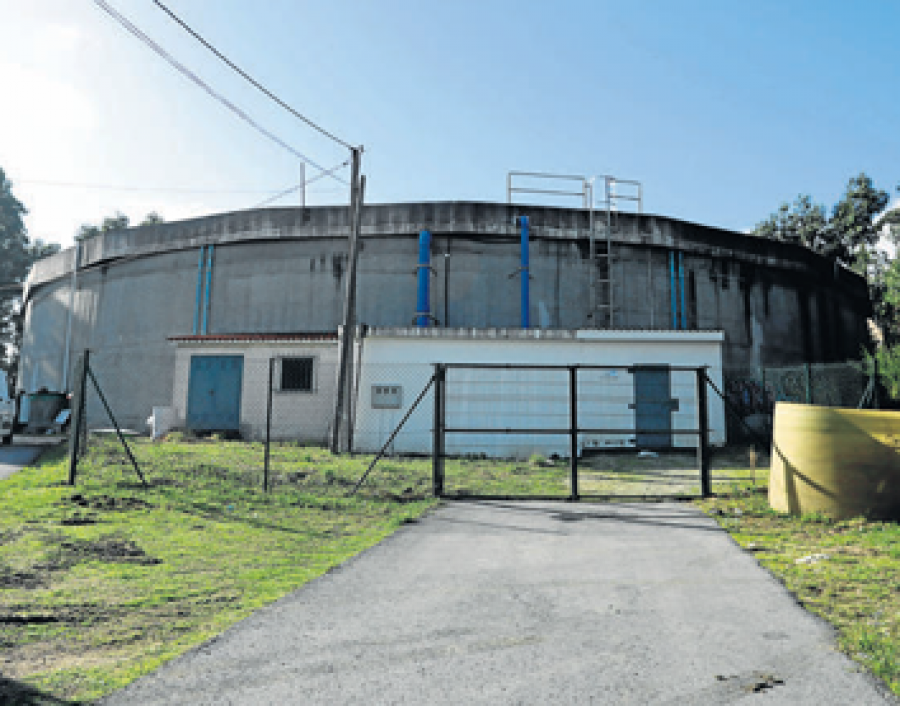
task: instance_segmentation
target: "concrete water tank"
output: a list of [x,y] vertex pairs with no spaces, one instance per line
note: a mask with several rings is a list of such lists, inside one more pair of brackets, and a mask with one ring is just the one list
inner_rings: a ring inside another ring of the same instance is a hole
[[775,408],[769,491],[769,501],[772,509],[797,515],[818,512],[840,519],[863,516],[874,519],[900,519],[900,412],[844,409],[778,402]]

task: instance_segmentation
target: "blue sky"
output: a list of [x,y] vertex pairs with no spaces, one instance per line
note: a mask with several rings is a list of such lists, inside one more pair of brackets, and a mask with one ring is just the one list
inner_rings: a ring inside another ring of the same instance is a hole
[[[900,174],[900,51],[897,46],[900,4],[891,0],[850,3],[834,1],[627,0],[583,2],[427,1],[166,0],[172,10],[290,104],[351,143],[363,144],[368,202],[427,200],[504,200],[508,169],[592,175],[607,173],[642,181],[647,211],[739,230],[749,229],[785,201],[806,192],[830,207],[852,175],[865,171],[896,199]],[[79,224],[122,210],[136,220],[155,209],[169,220],[250,207],[300,180],[299,160],[256,133],[165,64],[89,0],[0,0],[0,90],[0,162],[29,211],[30,235],[69,245]],[[271,131],[325,167],[342,162],[347,153],[268,102],[175,25],[149,0],[106,0],[170,52]],[[324,179],[309,187],[310,204],[346,202],[346,186]],[[54,185],[46,182],[101,185],[120,189]],[[295,195],[275,204],[297,204]]]

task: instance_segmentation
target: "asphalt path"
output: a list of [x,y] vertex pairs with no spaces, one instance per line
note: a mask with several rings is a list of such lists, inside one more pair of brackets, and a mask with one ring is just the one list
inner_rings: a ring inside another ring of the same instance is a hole
[[837,650],[830,626],[804,611],[781,585],[712,521],[687,504],[448,503],[387,540],[102,702],[106,704],[733,704],[897,704],[884,687]]
[[9,477],[14,473],[33,462],[47,446],[44,445],[8,445],[4,446],[0,446],[0,481]]

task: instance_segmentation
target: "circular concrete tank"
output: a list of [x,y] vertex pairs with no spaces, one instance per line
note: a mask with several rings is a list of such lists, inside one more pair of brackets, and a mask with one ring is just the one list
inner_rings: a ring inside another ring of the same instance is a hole
[[[870,309],[865,281],[857,275],[801,247],[656,215],[619,213],[612,219],[611,254],[590,260],[589,216],[586,210],[469,202],[365,205],[362,215],[356,321],[373,326],[409,326],[417,312],[416,278],[419,232],[431,232],[431,314],[437,325],[458,328],[516,328],[521,325],[519,216],[528,216],[530,227],[530,327],[552,329],[605,328],[632,330],[723,330],[723,363],[730,368],[840,361],[855,357],[867,339],[866,322]],[[347,268],[348,209],[342,206],[251,210],[105,233],[81,243],[75,297],[69,297],[76,254],[73,248],[36,263],[28,280],[19,384],[23,390],[59,389],[83,349],[90,348],[95,366],[134,403],[134,410],[121,410],[125,424],[143,424],[153,406],[170,406],[174,349],[168,338],[193,334],[335,333],[340,323]],[[607,239],[605,216],[596,217],[594,237],[602,253]],[[65,334],[71,317],[71,355],[65,356]],[[592,281],[597,310],[591,311]]]

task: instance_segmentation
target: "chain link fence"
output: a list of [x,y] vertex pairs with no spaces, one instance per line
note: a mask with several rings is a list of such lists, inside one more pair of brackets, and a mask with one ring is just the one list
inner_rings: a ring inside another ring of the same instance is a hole
[[[384,456],[430,458],[435,450],[435,366],[427,363],[355,365],[350,406],[345,411],[346,444],[356,457],[356,479],[328,451],[335,422],[336,368],[325,354],[268,353],[257,356],[221,354],[194,356],[176,371],[172,407],[155,408],[150,418],[135,413],[130,404],[137,376],[110,378],[102,359],[86,355],[79,361],[72,417],[70,479],[112,468],[134,484],[150,483],[194,486],[221,483],[268,491],[286,487],[340,495],[355,486],[361,470]],[[532,476],[559,473],[550,490],[565,489],[566,459],[571,457],[572,373],[569,369],[486,369],[475,366],[450,366],[446,371],[442,457],[461,461],[447,471],[447,487],[465,490],[477,475],[491,476],[490,464],[500,460],[518,464],[510,473]],[[576,371],[574,411],[578,418],[577,456],[584,459],[585,482],[626,465],[613,456],[657,449],[685,453],[685,467],[691,467],[698,418],[696,371],[661,368],[636,374],[637,368],[582,368]],[[770,432],[774,404],[779,400],[854,408],[871,399],[871,381],[858,363],[768,368],[708,369],[713,391],[723,390],[725,412],[709,418],[709,441],[714,446],[759,444]],[[665,388],[647,409],[667,420],[662,430],[636,406],[637,395],[653,398],[660,383]],[[421,465],[414,478],[397,466],[398,479],[418,491],[432,482]],[[664,463],[644,460],[647,467]]]
[[772,418],[776,401],[851,408],[864,408],[877,404],[873,380],[861,363],[852,362],[779,367],[726,368],[723,374],[726,399],[732,412],[728,419],[728,443],[737,443],[749,440],[752,432],[767,437],[771,435]]
[[[172,485],[200,493],[216,484],[268,492],[291,491],[312,496],[345,496],[352,489],[372,457],[391,439],[385,450],[387,455],[426,456],[431,453],[433,398],[429,388],[432,366],[373,365],[353,378],[354,392],[345,421],[354,454],[341,456],[329,452],[334,423],[336,383],[332,361],[313,355],[231,355],[227,353],[195,356],[176,372],[172,407],[154,408],[149,417],[133,413],[128,383],[113,378],[97,356],[86,354],[78,361],[70,438],[70,484],[115,474],[127,485]],[[430,468],[425,462],[393,468],[389,479],[374,489],[363,488],[362,494],[392,494],[404,501],[421,497],[423,487],[431,491]],[[404,415],[409,422],[392,435]],[[407,415],[409,405],[421,396],[420,403]]]

